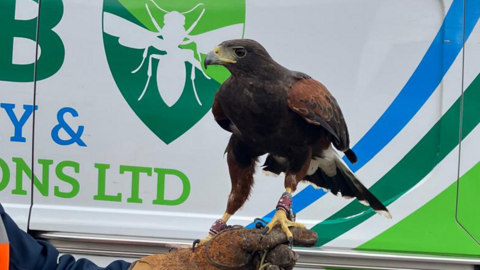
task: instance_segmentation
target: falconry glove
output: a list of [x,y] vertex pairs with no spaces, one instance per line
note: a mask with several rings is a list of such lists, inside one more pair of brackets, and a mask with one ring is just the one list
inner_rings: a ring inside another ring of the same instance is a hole
[[[222,269],[239,270],[252,270],[256,269],[269,270],[290,270],[295,266],[298,256],[293,250],[288,247],[289,240],[278,225],[269,234],[264,235],[261,229],[247,229],[235,227],[223,230],[211,239],[209,242],[194,249],[188,248],[182,248],[167,254],[158,254],[145,257],[132,264],[130,269],[135,270],[185,270],[189,269],[216,270]],[[292,228],[293,238],[293,244],[300,246],[305,246],[309,247],[315,245],[318,237],[314,231],[300,228]]]

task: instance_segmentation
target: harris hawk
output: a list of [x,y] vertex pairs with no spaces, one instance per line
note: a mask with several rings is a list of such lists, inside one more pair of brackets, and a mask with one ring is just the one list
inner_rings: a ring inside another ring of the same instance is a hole
[[290,70],[277,63],[261,44],[253,40],[246,39],[226,40],[208,54],[203,62],[206,69],[209,65],[222,65],[230,71],[231,75],[221,86],[215,97],[212,110],[216,122],[225,130],[232,133],[226,149],[227,159],[232,186],[225,214],[212,225],[208,238],[225,228],[228,220],[238,209],[242,207],[248,198],[254,181],[253,177],[258,157],[268,153],[263,169],[266,173],[278,175],[285,172],[285,191],[280,198],[275,216],[265,229],[270,230],[279,223],[289,239],[293,236],[288,227],[297,226],[304,227],[304,225],[292,221],[292,195],[300,181],[307,181],[318,187],[329,190],[335,195],[340,195],[347,199],[356,198],[362,203],[371,207],[378,213],[391,218],[389,211],[358,179],[339,156],[333,147],[344,153],[351,163],[355,163],[358,159],[349,146],[349,135],[346,123],[338,103],[324,85],[304,73]]

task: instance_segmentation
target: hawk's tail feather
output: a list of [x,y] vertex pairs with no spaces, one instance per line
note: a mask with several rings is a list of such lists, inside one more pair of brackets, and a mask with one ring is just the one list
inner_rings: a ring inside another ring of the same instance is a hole
[[[347,199],[356,198],[363,204],[372,207],[376,212],[391,219],[391,215],[386,207],[361,183],[337,154],[335,154],[334,158],[330,161],[335,162],[336,172],[333,176],[328,176],[319,166],[313,174],[305,176],[305,180],[309,181],[315,186],[329,191],[336,196],[341,196]],[[263,166],[264,171],[278,175],[287,170],[287,167],[276,159],[272,155],[268,155]],[[355,154],[350,150],[354,157],[356,158]]]
[[357,156],[356,155],[353,150],[349,148],[349,149],[344,152],[344,153],[349,161],[353,164],[355,164],[358,160]]
[[332,176],[326,175],[324,171],[319,167],[313,175],[307,175],[305,179],[311,182],[318,187],[329,190],[335,195],[340,195],[346,198],[352,198],[354,197],[358,199],[360,203],[369,206],[378,213],[388,218],[392,218],[387,208],[361,183],[340,158],[336,155],[335,159],[336,169],[336,174]]

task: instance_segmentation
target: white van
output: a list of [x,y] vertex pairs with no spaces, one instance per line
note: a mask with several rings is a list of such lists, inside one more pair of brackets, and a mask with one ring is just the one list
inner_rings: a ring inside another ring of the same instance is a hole
[[[480,25],[480,0],[187,0],[179,1],[157,0],[1,0],[0,5],[0,200],[15,221],[35,235],[49,240],[63,252],[98,258],[134,258],[168,250],[168,244],[189,243],[205,236],[212,223],[223,214],[231,187],[224,152],[229,135],[216,124],[210,111],[215,93],[229,74],[223,67],[202,68],[205,54],[225,39],[253,38],[264,45],[275,60],[290,69],[304,72],[326,85],[340,104],[349,127],[351,144],[359,159],[351,168],[363,182],[390,210],[394,219],[385,219],[355,200],[346,200],[306,184],[300,185],[292,204],[298,220],[319,233],[318,247],[298,250],[301,256],[298,266],[307,268],[448,269],[471,269],[480,264],[480,138]],[[255,217],[269,218],[283,190],[283,178],[266,177],[258,168],[253,193],[243,209],[228,222],[251,227]],[[176,38],[163,39],[167,32]]]

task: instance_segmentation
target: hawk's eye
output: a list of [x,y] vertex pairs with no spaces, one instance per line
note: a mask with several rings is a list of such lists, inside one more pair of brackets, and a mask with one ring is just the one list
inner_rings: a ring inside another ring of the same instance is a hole
[[235,48],[234,51],[235,55],[240,58],[242,58],[246,56],[246,50],[243,48]]

